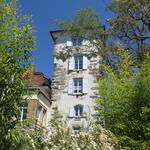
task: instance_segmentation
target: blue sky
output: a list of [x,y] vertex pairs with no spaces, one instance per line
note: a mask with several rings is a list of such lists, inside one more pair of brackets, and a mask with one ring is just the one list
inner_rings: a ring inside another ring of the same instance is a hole
[[36,43],[36,47],[34,52],[33,53],[33,61],[36,67],[36,71],[44,73],[46,77],[51,78],[52,78],[53,72],[53,42],[50,36],[49,31],[55,30],[58,28],[52,24],[52,20],[55,19],[62,21],[66,19],[71,19],[75,17],[76,10],[89,7],[94,9],[100,14],[102,22],[105,26],[106,22],[106,18],[108,18],[112,16],[111,12],[106,11],[105,7],[109,0],[19,0],[23,13],[23,14],[32,15],[33,17],[33,24],[35,31]]

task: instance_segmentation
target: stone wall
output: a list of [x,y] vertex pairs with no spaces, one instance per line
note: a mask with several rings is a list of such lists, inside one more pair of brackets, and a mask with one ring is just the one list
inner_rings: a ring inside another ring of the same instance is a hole
[[[78,46],[73,46],[67,47],[65,41],[65,37],[64,39],[64,43],[63,40],[59,40],[62,41],[60,43],[56,43],[54,47],[54,74],[52,82],[52,101],[53,101],[52,105],[52,109],[53,111],[57,109],[59,111],[64,115],[62,116],[67,116],[69,109],[69,107],[73,107],[75,105],[79,104],[83,105],[87,105],[90,107],[89,114],[90,114],[88,118],[82,118],[82,122],[84,120],[90,120],[90,119],[95,117],[96,113],[95,107],[95,101],[98,97],[98,85],[97,80],[99,77],[99,65],[102,58],[98,55],[98,51],[95,46],[88,44],[90,45]],[[72,95],[68,95],[67,91],[68,81],[68,80],[72,78],[87,78],[88,80],[88,93],[77,97]],[[87,57],[88,59],[88,68],[89,69],[76,72],[78,71],[68,71],[68,67],[69,59],[76,54],[81,54]],[[65,118],[70,120],[71,123],[72,119],[72,118]],[[64,56],[66,56],[66,59],[64,59]]]

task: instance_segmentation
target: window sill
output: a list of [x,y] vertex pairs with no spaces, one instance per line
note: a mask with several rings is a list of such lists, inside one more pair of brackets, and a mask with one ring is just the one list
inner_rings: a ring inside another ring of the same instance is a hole
[[66,45],[66,48],[80,48],[86,45],[81,44],[83,45]]
[[77,72],[81,72],[86,70],[88,69],[75,69],[72,71]]
[[76,119],[79,120],[77,119],[87,118],[87,116],[85,115],[81,115],[83,116],[68,116],[68,118],[74,118],[76,121]]
[[83,93],[73,93],[72,95],[77,96],[81,96],[85,94]]
[[83,96],[88,94],[86,93],[71,93],[73,94],[69,94],[67,95],[78,96]]
[[79,71],[83,71],[85,69],[75,69],[72,71],[78,72]]
[[75,95],[82,95],[84,93],[72,93]]
[[81,45],[79,44],[80,45],[74,44],[76,45],[72,45],[72,47],[77,48],[84,46],[82,43]]
[[81,115],[83,116],[74,116],[75,119],[86,118],[86,115]]

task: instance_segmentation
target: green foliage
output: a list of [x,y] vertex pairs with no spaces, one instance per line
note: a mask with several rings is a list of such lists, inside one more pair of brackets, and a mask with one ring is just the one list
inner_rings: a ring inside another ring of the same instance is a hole
[[14,128],[20,113],[20,108],[23,104],[24,103],[23,96],[26,92],[26,81],[22,80],[23,73],[26,71],[29,65],[29,62],[31,54],[30,51],[33,47],[34,43],[33,36],[32,31],[33,33],[32,27],[30,23],[30,18],[18,14],[16,0],[12,0],[8,1],[4,0],[1,0],[0,3],[0,39],[0,70],[1,68],[0,77],[0,136],[0,143],[1,149],[5,149],[6,148],[4,147],[9,145],[9,141],[7,139],[8,134],[10,130]]
[[[45,149],[46,147],[46,138],[47,134],[46,133],[42,128],[38,126],[34,120],[26,120],[22,122],[18,122],[13,129],[8,132],[7,137],[7,145],[5,145],[5,149],[10,150],[17,150],[15,149],[22,150],[38,150]],[[3,149],[3,147],[0,148]]]
[[[106,42],[106,34],[105,27],[101,25],[100,17],[99,16],[93,9],[89,8],[85,8],[77,11],[76,16],[74,20],[66,20],[62,22],[58,22],[58,21],[55,22],[60,28],[63,32],[62,34],[67,34],[74,38],[78,38],[86,40],[90,42],[89,44],[83,46],[87,48],[85,49],[89,49],[92,47],[96,47],[92,49],[94,50],[90,50],[90,54],[89,52],[88,55],[89,57],[93,57],[97,56],[98,53],[102,53],[101,52],[106,50],[104,46]],[[60,59],[64,61],[75,53],[79,53],[84,51],[83,50],[81,47],[82,46],[74,46],[70,47],[64,47],[63,51],[60,52],[55,55],[57,59]],[[96,52],[94,51],[97,50]]]
[[61,59],[64,63],[66,60],[66,59],[72,56],[72,49],[67,48],[67,50],[64,50],[57,53],[55,53],[55,58],[57,59]]
[[[11,141],[11,146],[10,144],[8,145],[12,147],[10,149],[29,150],[42,150],[40,149],[47,150],[78,150],[76,149],[83,150],[103,150],[107,148],[110,148],[115,149],[117,146],[117,141],[114,135],[110,132],[104,129],[99,125],[93,125],[93,130],[90,131],[92,132],[84,133],[86,132],[81,132],[78,134],[73,134],[71,128],[67,127],[66,126],[66,122],[62,120],[62,116],[56,111],[53,116],[52,120],[50,121],[50,125],[51,129],[49,135],[40,128],[38,128],[35,124],[35,122],[29,121],[25,121],[16,125],[16,126],[8,135],[8,140]],[[9,150],[9,146],[8,148],[7,146],[8,150]]]
[[120,48],[117,52],[120,58],[120,62],[118,62],[117,67],[117,71],[109,66],[103,65],[104,75],[103,79],[99,80],[99,91],[101,98],[97,100],[99,107],[99,112],[104,115],[106,128],[110,129],[117,137],[121,145],[130,147],[132,149],[144,149],[143,146],[149,148],[149,144],[150,136],[149,132],[150,130],[150,77],[150,54],[145,55],[144,60],[140,67],[140,71],[138,73],[134,73],[135,67],[131,58],[124,50]]
[[62,120],[62,116],[57,112],[55,112],[53,117],[50,123],[51,127],[51,132],[49,138],[48,136],[47,145],[48,143],[47,148],[53,150],[77,150],[75,149],[84,150],[103,150],[106,148],[110,147],[114,150],[116,145],[117,147],[117,142],[115,137],[112,133],[108,131],[103,129],[100,125],[93,125],[93,129],[92,131],[87,133],[83,132],[81,132],[78,134],[73,134],[71,128],[67,127],[66,122]]
[[110,10],[116,14],[114,18],[110,18],[109,20],[110,24],[110,33],[113,37],[116,36],[120,39],[123,44],[124,42],[125,47],[128,49],[130,49],[133,54],[136,53],[137,53],[139,61],[140,59],[141,61],[145,53],[149,52],[150,44],[149,46],[150,35],[149,37],[150,29],[150,4],[149,0],[112,0],[108,7],[109,9]]
[[84,133],[86,132],[81,132],[78,134],[73,134],[71,128],[67,127],[66,126],[66,122],[62,120],[62,116],[56,111],[53,116],[52,121],[51,119],[50,124],[51,130],[49,134],[36,125],[34,121],[32,120],[27,120],[17,124],[16,125],[8,134],[7,137],[7,144],[8,142],[10,143],[4,147],[8,150],[17,150],[15,149],[24,150],[42,150],[40,149],[47,150],[78,150],[76,149],[83,150],[103,150],[109,148],[115,149],[117,146],[117,141],[114,135],[110,132],[104,129],[99,125],[93,125],[93,130],[90,131],[92,132]]
[[100,20],[100,19],[99,15],[92,9],[90,8],[86,8],[84,9],[78,10],[76,14],[76,18],[73,20],[66,20],[63,22],[57,22],[58,26],[59,25],[61,29],[68,32],[74,36],[75,37],[81,37],[88,38],[88,40],[91,36],[95,36],[95,34],[97,35],[101,32],[102,34],[102,30],[104,33],[104,28],[99,26],[101,25]]

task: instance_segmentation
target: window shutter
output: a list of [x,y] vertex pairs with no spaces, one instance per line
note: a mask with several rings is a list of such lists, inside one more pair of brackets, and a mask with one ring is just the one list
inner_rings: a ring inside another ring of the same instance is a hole
[[23,107],[21,107],[21,112],[20,121],[24,120],[23,119]]
[[69,113],[69,117],[74,117],[74,107],[70,107]]
[[83,93],[87,93],[87,89],[88,87],[87,83],[87,79],[84,79],[83,77]]
[[87,69],[88,65],[88,60],[86,56],[83,56],[83,69]]
[[72,41],[67,41],[67,46],[72,46]]
[[89,111],[89,106],[87,105],[86,104],[83,108],[83,112],[87,114],[88,114],[90,110]]
[[67,36],[67,44],[66,42],[67,46],[72,46],[73,45],[72,40],[73,39],[69,36],[68,38]]
[[69,70],[74,70],[74,57],[71,57],[69,61]]
[[71,80],[73,79],[69,80],[68,85],[68,94],[73,94],[73,80]]
[[84,39],[82,42],[82,45],[86,45],[86,41]]
[[82,44],[83,45],[89,45],[90,43],[90,41],[86,39],[87,40],[83,39]]

